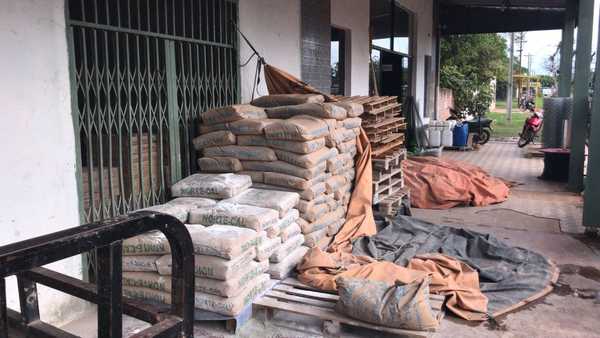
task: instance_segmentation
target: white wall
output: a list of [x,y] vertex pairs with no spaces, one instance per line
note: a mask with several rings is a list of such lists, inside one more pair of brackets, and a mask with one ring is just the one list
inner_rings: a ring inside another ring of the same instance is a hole
[[[79,225],[78,202],[75,168],[76,161],[73,125],[71,114],[68,59],[65,26],[64,0],[0,0],[0,73],[2,77],[0,81],[0,156],[2,163],[0,178],[2,193],[0,200],[0,246],[63,229]],[[67,296],[39,287],[42,320],[53,322],[70,319],[66,315],[81,309],[83,304],[70,302]],[[81,257],[73,258],[53,264],[50,268],[81,278]],[[18,310],[18,300],[15,281],[10,279],[7,291],[9,306]]]
[[[239,26],[241,30],[269,64],[282,69],[299,78],[301,73],[300,48],[300,0],[239,0]],[[247,66],[241,69],[242,102],[248,102],[251,97],[256,64],[254,60]],[[252,52],[246,43],[240,37],[240,54],[241,62],[245,62]],[[264,78],[262,76],[259,91],[260,96],[268,94]]]
[[350,30],[350,64],[349,66],[350,90],[345,94],[350,95],[368,95],[369,91],[369,63],[370,59],[369,40],[369,27],[370,23],[369,10],[370,10],[369,1],[359,0],[331,0],[331,19],[332,25],[342,29]]

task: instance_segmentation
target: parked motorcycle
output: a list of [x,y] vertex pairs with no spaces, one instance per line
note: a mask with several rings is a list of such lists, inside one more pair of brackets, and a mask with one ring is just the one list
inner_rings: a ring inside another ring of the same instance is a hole
[[542,128],[543,124],[543,111],[535,111],[535,105],[532,104],[528,105],[528,110],[532,112],[532,115],[526,119],[522,132],[518,135],[520,136],[518,143],[518,147],[522,148],[529,144],[533,142]]
[[474,134],[473,139],[473,144],[485,145],[490,139],[493,131],[492,124],[493,120],[488,118],[484,116],[479,115],[476,117],[470,117],[466,114],[459,114],[455,109],[450,109],[451,115],[447,120],[457,120],[463,123],[467,123],[468,127],[469,134]]

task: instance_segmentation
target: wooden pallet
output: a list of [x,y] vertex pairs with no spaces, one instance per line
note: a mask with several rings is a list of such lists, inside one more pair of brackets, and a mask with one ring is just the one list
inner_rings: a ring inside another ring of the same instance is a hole
[[382,182],[377,183],[377,190],[375,187],[376,184],[374,182],[373,197],[373,204],[378,204],[384,199],[394,195],[397,192],[404,188],[404,180],[401,171],[395,175],[390,177]]
[[[342,324],[405,336],[416,337],[428,337],[433,333],[428,331],[422,331],[408,330],[386,327],[368,323],[355,319],[349,317],[335,311],[335,305],[339,299],[338,295],[321,291],[306,285],[293,278],[288,278],[276,286],[263,297],[254,301],[255,309],[264,311],[264,318],[265,322],[271,320],[274,311],[284,311],[318,318],[324,321],[324,328],[333,327],[338,327]],[[443,305],[444,297],[436,295],[430,295],[430,303],[438,321],[441,321],[444,315]]]
[[395,149],[387,153],[380,155],[380,158],[373,158],[372,160],[373,170],[383,171],[387,171],[391,168],[400,166],[401,161],[407,158],[407,152],[405,148]]
[[378,214],[384,216],[394,216],[402,206],[402,202],[406,199],[410,199],[410,190],[406,188],[402,188],[390,196],[381,200],[378,204]]
[[389,152],[396,149],[401,148],[404,143],[404,139],[402,136],[402,138],[395,141],[379,147],[373,147],[372,150],[372,157],[375,158],[379,158]]
[[396,178],[402,178],[402,169],[399,165],[398,167],[392,167],[388,170],[379,171],[375,170],[373,172],[373,179],[372,183],[375,191],[379,190],[379,188],[389,183],[391,179]]

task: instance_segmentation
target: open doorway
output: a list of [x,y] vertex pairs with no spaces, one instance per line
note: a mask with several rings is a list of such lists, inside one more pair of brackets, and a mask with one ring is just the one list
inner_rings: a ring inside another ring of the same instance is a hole
[[331,32],[331,95],[346,95],[346,83],[347,79],[346,72],[346,68],[347,60],[346,53],[348,37],[348,33],[346,30],[332,27]]

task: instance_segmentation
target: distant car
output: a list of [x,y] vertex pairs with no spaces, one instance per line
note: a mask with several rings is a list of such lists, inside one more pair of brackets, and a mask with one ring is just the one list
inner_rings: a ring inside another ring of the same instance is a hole
[[550,97],[554,95],[554,89],[552,88],[542,88],[542,93],[544,97]]

